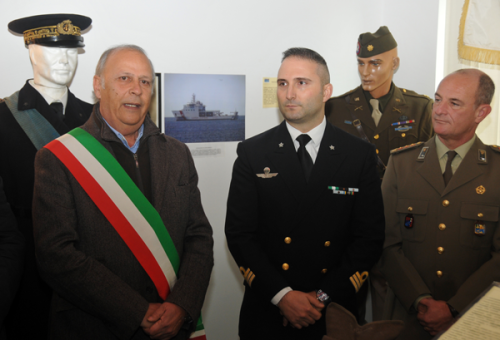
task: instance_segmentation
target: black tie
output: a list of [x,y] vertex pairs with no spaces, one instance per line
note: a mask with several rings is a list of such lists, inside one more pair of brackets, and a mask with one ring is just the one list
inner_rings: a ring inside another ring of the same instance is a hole
[[50,106],[55,113],[56,113],[58,118],[61,120],[65,119],[64,118],[63,109],[63,104],[60,102],[54,102],[50,104]]
[[298,156],[304,172],[306,180],[306,182],[308,182],[313,166],[312,158],[306,149],[306,146],[311,139],[311,137],[310,136],[306,134],[302,134],[296,138],[300,145],[297,151]]
[[445,167],[445,171],[443,174],[443,176],[445,185],[446,187],[450,180],[453,175],[451,164],[457,153],[454,151],[449,151],[447,152],[448,156],[447,162]]

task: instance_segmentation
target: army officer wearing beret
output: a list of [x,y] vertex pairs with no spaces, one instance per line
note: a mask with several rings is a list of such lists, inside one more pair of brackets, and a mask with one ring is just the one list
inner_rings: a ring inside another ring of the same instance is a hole
[[436,137],[424,143],[393,151],[382,185],[386,220],[386,237],[384,252],[380,262],[382,272],[386,278],[389,286],[384,313],[386,318],[405,321],[405,328],[398,339],[431,339],[437,332],[447,329],[454,321],[456,316],[486,288],[494,281],[500,281],[500,229],[499,222],[500,200],[500,147],[484,145],[475,134],[478,124],[486,118],[491,110],[490,103],[494,93],[494,85],[489,76],[478,70],[466,69],[454,72],[443,79],[436,91],[432,119]]

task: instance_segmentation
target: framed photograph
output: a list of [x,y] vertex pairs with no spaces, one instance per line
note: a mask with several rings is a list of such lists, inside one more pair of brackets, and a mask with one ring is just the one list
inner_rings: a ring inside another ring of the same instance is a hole
[[245,140],[245,75],[180,74],[174,74],[164,73],[163,78],[164,90],[164,133],[186,143],[202,143],[240,141]]
[[162,103],[161,99],[162,95],[162,84],[161,80],[162,74],[160,73],[155,73],[154,86],[154,91],[150,106],[149,113],[150,117],[157,127],[162,128],[161,124],[162,120]]

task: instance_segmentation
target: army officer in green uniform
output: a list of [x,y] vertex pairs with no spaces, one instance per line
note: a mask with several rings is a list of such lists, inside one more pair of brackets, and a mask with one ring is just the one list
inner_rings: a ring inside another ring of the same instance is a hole
[[357,46],[357,53],[358,69],[361,80],[361,85],[355,89],[338,97],[327,100],[325,112],[328,120],[334,125],[375,145],[379,158],[379,171],[382,176],[390,154],[390,150],[403,146],[421,141],[427,141],[432,135],[431,113],[432,109],[432,101],[429,97],[395,86],[392,80],[394,73],[398,68],[400,63],[397,50],[397,44],[387,26],[383,26],[375,33],[364,33],[359,36]]
[[454,72],[442,80],[436,92],[432,120],[436,137],[426,142],[393,151],[382,184],[386,224],[386,236],[383,255],[380,262],[382,272],[390,285],[383,314],[387,319],[404,320],[405,327],[398,340],[428,340],[452,324],[458,314],[494,281],[500,281],[500,225],[499,221],[500,201],[500,147],[484,145],[475,134],[478,124],[486,118],[491,111],[490,103],[494,93],[494,84],[489,76],[476,69],[465,69]]

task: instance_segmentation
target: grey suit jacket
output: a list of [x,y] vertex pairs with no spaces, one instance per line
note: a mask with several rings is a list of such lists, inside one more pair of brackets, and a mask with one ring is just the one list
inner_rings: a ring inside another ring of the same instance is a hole
[[[51,313],[51,339],[150,339],[139,327],[148,307],[148,303],[161,301],[153,283],[125,243],[68,170],[48,149],[40,149],[35,160],[36,172],[33,208],[35,241],[37,258],[41,274],[54,290]],[[181,260],[177,283],[166,300],[183,307],[195,321],[198,317],[203,303],[213,264],[213,249],[212,230],[202,208],[197,184],[198,178],[190,152],[184,144],[161,133],[147,117],[141,142],[148,143],[150,157],[153,204],[159,213],[175,245]],[[83,128],[96,138],[113,154],[110,143],[119,141],[94,108],[94,112]]]
[[[382,184],[386,221],[386,239],[380,266],[391,290],[386,301],[386,317],[405,321],[405,328],[399,339],[429,339],[432,337],[418,324],[413,304],[419,295],[430,294],[437,300],[444,300],[460,312],[493,281],[500,281],[500,230],[499,226],[500,196],[499,185],[500,153],[485,145],[477,138],[446,187],[444,183],[436,151],[435,139],[433,138],[424,144],[392,155]],[[485,225],[486,235],[476,235],[474,227],[478,220]],[[405,217],[411,212],[414,218],[413,228],[404,227]],[[423,147],[429,148],[425,157],[418,159]],[[391,298],[393,292],[396,299]]]

